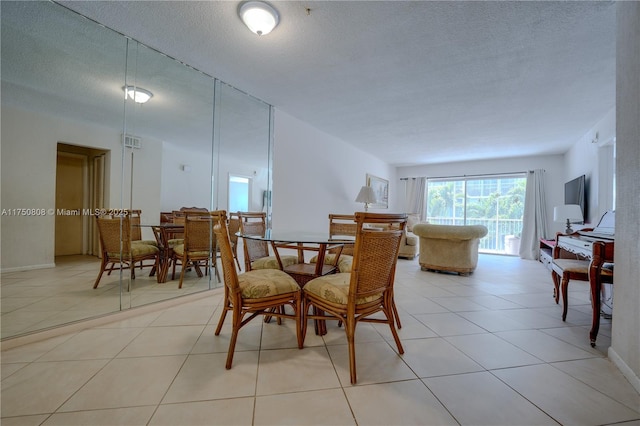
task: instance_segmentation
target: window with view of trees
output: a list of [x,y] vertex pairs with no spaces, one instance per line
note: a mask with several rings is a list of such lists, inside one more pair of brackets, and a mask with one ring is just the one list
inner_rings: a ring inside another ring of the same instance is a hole
[[520,174],[500,177],[468,177],[461,179],[428,179],[427,184],[427,195],[426,199],[427,221],[434,224],[465,225],[481,224],[488,228],[488,235],[481,240],[479,251],[487,253],[518,254],[524,207],[526,180],[526,174]]

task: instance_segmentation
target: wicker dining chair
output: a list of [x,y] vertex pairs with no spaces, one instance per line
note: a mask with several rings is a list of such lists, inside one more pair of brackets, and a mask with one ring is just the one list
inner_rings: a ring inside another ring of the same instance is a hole
[[[276,269],[268,269],[252,270],[238,274],[235,266],[225,214],[214,224],[214,230],[220,248],[223,273],[225,286],[223,308],[215,333],[216,336],[220,335],[227,313],[232,312],[232,330],[226,363],[226,370],[231,368],[239,330],[254,318],[260,315],[267,317],[289,318],[295,320],[295,325],[298,348],[302,349],[303,345],[301,326],[301,291],[295,280],[283,271]],[[293,313],[286,313],[285,309],[279,308],[286,305],[292,308]]]
[[[357,234],[358,226],[355,220],[355,214],[348,215],[346,214],[329,214],[329,230],[330,236],[337,237],[341,235],[354,236]],[[345,244],[339,255],[338,264],[338,268],[340,272],[351,272],[353,261],[354,248],[355,244]],[[400,317],[394,299],[393,310],[396,325],[398,329],[402,328]],[[334,264],[336,254],[331,252],[325,256],[324,264]],[[397,223],[387,223],[383,226],[390,227],[398,227]],[[317,255],[310,260],[311,263],[315,262]]]
[[[395,325],[393,309],[393,289],[398,251],[406,222],[406,214],[382,214],[359,212],[355,214],[357,226],[353,265],[351,272],[323,276],[312,280],[305,285],[303,293],[302,334],[305,338],[308,319],[323,321],[329,319],[338,320],[344,324],[348,342],[351,383],[355,384],[357,380],[355,349],[355,326],[360,322],[388,323],[400,355],[404,353]],[[368,223],[388,226],[377,230],[364,227]],[[384,318],[372,317],[375,313],[382,313]],[[309,314],[310,307],[321,313]]]
[[[355,222],[355,215],[335,214],[329,214],[329,233],[330,237],[349,236],[355,236],[357,232],[357,226]],[[324,264],[336,265],[336,256],[339,256],[337,267],[340,272],[350,272],[352,265],[354,244],[346,244],[340,249],[329,249],[324,258]],[[318,256],[314,256],[310,259],[310,263],[315,263]]]
[[151,273],[156,270],[158,265],[158,258],[159,250],[157,246],[149,244],[132,244],[131,239],[131,225],[128,216],[114,217],[104,217],[98,216],[96,218],[102,252],[102,256],[100,270],[97,278],[94,284],[93,289],[97,288],[104,272],[109,267],[109,275],[113,269],[131,269],[131,278],[135,280],[135,263],[149,259],[154,260],[154,268]]
[[[284,267],[298,263],[298,257],[295,255],[286,255],[274,256],[270,255],[269,244],[265,241],[253,240],[245,238],[243,242],[245,266],[245,271],[257,269],[283,269]],[[242,235],[251,235],[264,236],[266,232],[266,213],[262,212],[237,212],[240,219],[240,230]]]
[[239,260],[237,251],[238,247],[239,238],[237,234],[240,230],[240,222],[241,220],[239,214],[230,212],[228,219],[228,231],[230,239],[232,252],[239,271],[243,270],[242,269]]
[[177,263],[180,262],[181,268],[180,279],[178,288],[182,288],[185,273],[190,265],[195,269],[199,277],[203,276],[199,266],[204,266],[208,272],[210,264],[214,270],[218,279],[220,279],[216,261],[217,257],[217,248],[215,235],[212,233],[213,220],[220,215],[219,211],[211,212],[198,212],[190,213],[185,216],[184,231],[184,243],[173,247],[173,266],[172,279],[175,279],[175,268]]
[[157,246],[157,240],[142,240],[141,216],[142,212],[140,209],[130,209],[125,211],[129,219],[131,227],[131,239],[132,243],[136,244],[137,243],[148,244]]
[[[144,244],[149,245],[158,246],[157,240],[143,240],[142,237],[141,218],[141,214],[142,214],[140,209],[129,209],[125,210],[126,214],[129,218],[129,222],[131,227],[131,241],[132,245],[139,244]],[[151,267],[152,269],[150,276],[152,276],[155,272],[155,268],[157,265],[155,263],[151,264],[146,264],[141,260],[137,266],[141,269],[145,267]]]

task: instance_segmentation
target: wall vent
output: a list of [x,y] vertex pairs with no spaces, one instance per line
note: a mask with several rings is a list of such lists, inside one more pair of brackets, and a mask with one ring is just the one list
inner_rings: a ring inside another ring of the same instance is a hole
[[127,147],[131,148],[140,149],[141,147],[141,138],[136,136],[130,135],[124,135],[124,146]]

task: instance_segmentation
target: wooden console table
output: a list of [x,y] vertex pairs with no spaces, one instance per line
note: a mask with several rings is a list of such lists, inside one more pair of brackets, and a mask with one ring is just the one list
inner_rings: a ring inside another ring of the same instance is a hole
[[555,240],[549,240],[540,238],[540,248],[539,261],[545,265],[550,272],[552,270],[553,250],[556,244]]
[[574,233],[570,235],[558,235],[558,247],[555,249],[554,258],[560,257],[563,252],[569,253],[579,257],[590,261],[589,272],[589,281],[591,293],[592,315],[592,327],[589,334],[591,345],[594,348],[599,330],[601,303],[602,277],[601,270],[604,263],[613,263],[614,259],[614,241],[607,239],[587,238]]

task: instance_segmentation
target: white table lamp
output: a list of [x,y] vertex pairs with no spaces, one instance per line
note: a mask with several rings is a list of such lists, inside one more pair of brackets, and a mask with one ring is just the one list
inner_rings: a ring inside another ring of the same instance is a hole
[[368,211],[368,205],[372,203],[376,203],[377,201],[375,194],[372,187],[368,186],[362,186],[355,200],[357,202],[361,202],[365,204],[365,211]]
[[584,221],[582,211],[580,206],[575,204],[568,204],[554,207],[554,222],[566,222],[566,226],[565,233],[570,234],[574,232],[570,225],[573,223],[580,223]]

